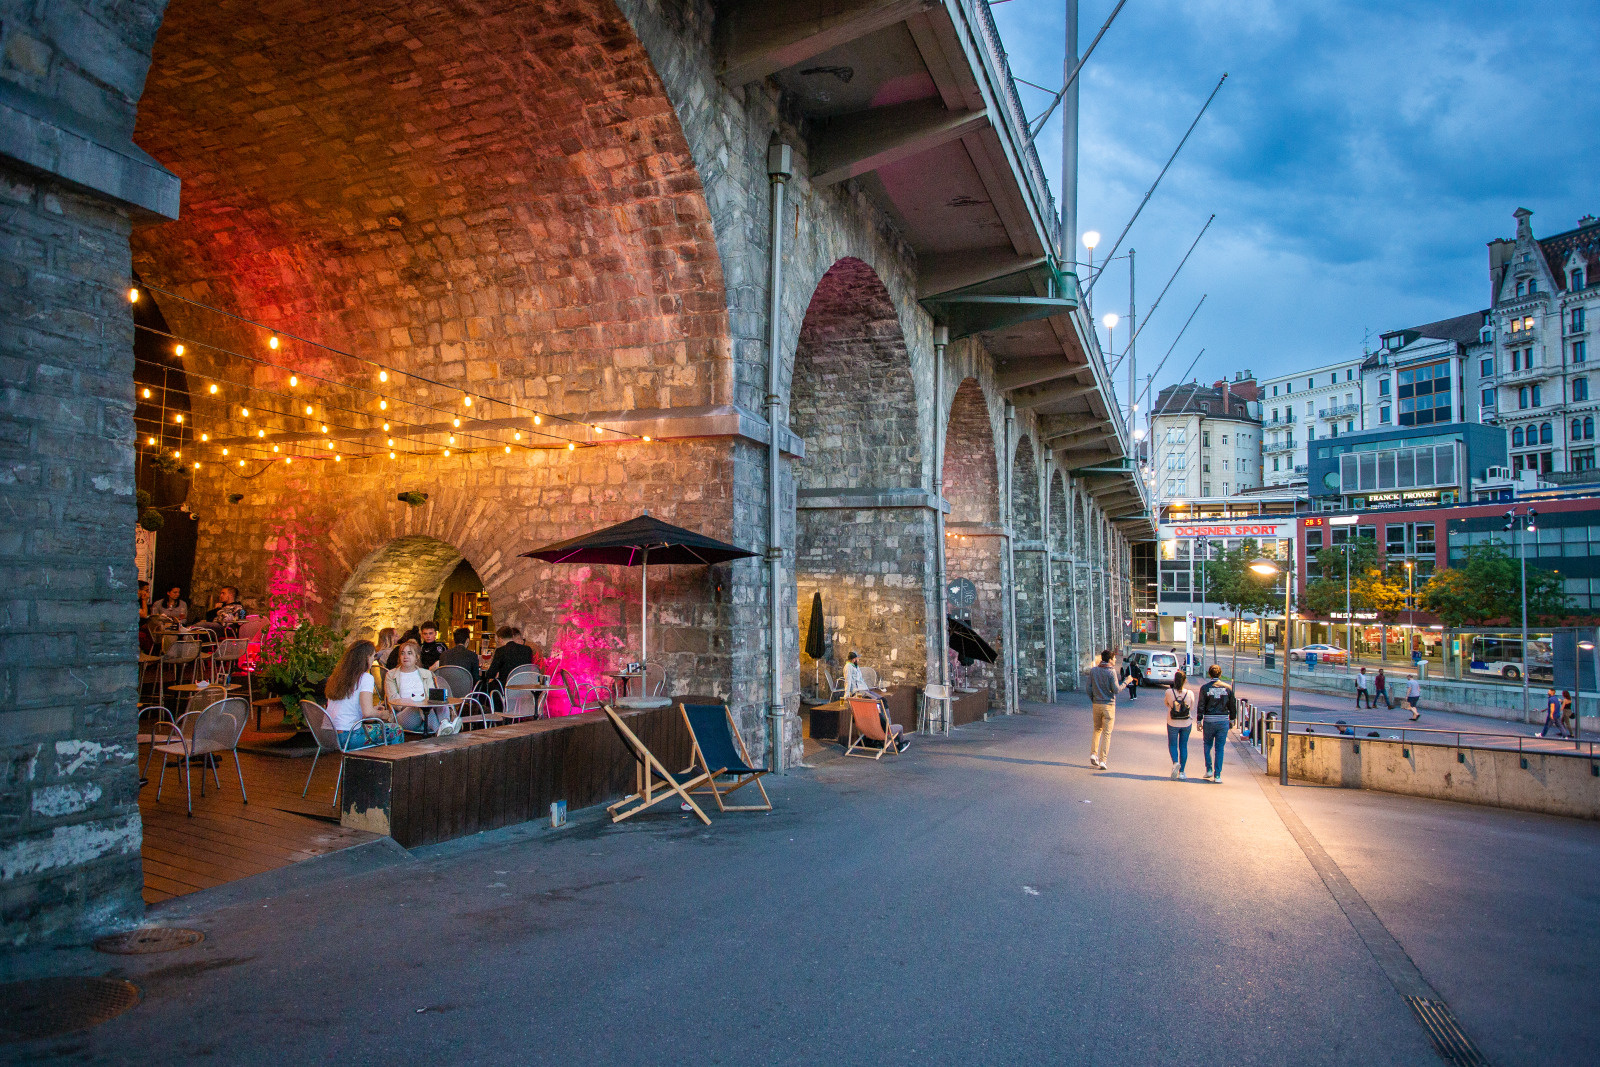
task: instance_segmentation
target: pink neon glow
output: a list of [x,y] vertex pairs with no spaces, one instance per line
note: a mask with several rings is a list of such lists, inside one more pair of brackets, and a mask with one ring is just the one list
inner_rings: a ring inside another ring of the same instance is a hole
[[[604,673],[617,661],[617,653],[626,647],[619,633],[627,633],[622,619],[614,616],[623,599],[617,590],[596,576],[591,567],[576,567],[560,577],[572,581],[573,596],[563,604],[556,616],[550,655],[541,669],[548,671],[558,667],[566,668],[579,684],[606,687],[610,684]],[[551,717],[575,714],[565,693],[551,693],[548,706]]]
[[317,588],[318,568],[314,558],[306,549],[319,543],[318,533],[309,521],[291,510],[281,521],[275,535],[268,539],[267,546],[271,554],[268,566],[267,599],[267,624],[261,634],[258,665],[271,664],[279,658],[276,646],[279,639],[292,633],[302,620],[309,604],[322,601]]

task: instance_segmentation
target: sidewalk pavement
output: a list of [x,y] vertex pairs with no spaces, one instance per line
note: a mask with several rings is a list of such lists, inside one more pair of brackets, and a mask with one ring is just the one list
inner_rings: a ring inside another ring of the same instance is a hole
[[1497,1066],[1586,1061],[1592,1048],[1588,1010],[1600,971],[1600,941],[1571,935],[1600,919],[1592,872],[1600,861],[1600,825],[1391,795],[1270,784],[1231,746],[1221,784],[1201,782],[1198,738],[1191,746],[1190,781],[1171,780],[1162,710],[1147,698],[1120,708],[1107,772],[1088,767],[1090,708],[1076,695],[1067,703],[957,730],[948,738],[914,737],[909,753],[880,762],[841,758],[770,782],[774,812],[726,814],[705,828],[668,807],[615,826],[590,809],[558,831],[530,823],[315,878],[310,860],[292,881],[154,911],[150,918],[202,928],[208,939],[191,949],[143,958],[41,953],[54,968],[129,977],[145,991],[138,1008],[92,1031],[5,1052],[23,1062],[278,1062],[629,1063],[688,1061],[755,1063],[1425,1064],[1438,1059],[1393,975],[1407,963]]

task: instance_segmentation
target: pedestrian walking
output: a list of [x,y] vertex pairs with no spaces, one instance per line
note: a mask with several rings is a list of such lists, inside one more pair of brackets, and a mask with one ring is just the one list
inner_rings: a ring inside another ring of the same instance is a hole
[[1221,666],[1213,663],[1207,670],[1208,680],[1200,689],[1198,702],[1206,767],[1205,780],[1220,782],[1223,762],[1223,751],[1232,722],[1237,716],[1237,701],[1233,688],[1221,681]]
[[1394,706],[1391,698],[1388,694],[1386,676],[1384,669],[1380,667],[1376,674],[1374,681],[1374,706],[1378,698],[1383,699],[1388,709],[1392,710]]
[[1411,720],[1416,721],[1420,716],[1419,706],[1421,697],[1421,687],[1419,678],[1413,674],[1408,680],[1405,700],[1411,710]]
[[1577,711],[1575,701],[1570,691],[1562,690],[1562,720],[1571,737],[1575,738],[1579,737],[1579,725],[1577,719]]
[[1129,700],[1136,699],[1139,688],[1143,681],[1143,673],[1137,660],[1134,656],[1130,655],[1125,660],[1124,677],[1128,684],[1127,696]]
[[1128,684],[1128,680],[1119,681],[1112,665],[1115,653],[1108,649],[1101,652],[1099,664],[1090,670],[1088,685],[1093,714],[1093,731],[1090,764],[1100,769],[1106,769],[1111,735],[1115,717],[1115,705],[1117,694]]
[[1175,780],[1185,780],[1188,740],[1193,727],[1195,706],[1194,695],[1186,689],[1186,673],[1180,670],[1176,672],[1171,687],[1164,693],[1164,700],[1167,711],[1167,735],[1172,763],[1171,777]]
[[1553,727],[1557,730],[1558,735],[1565,737],[1570,736],[1565,729],[1562,721],[1565,709],[1562,699],[1558,697],[1554,688],[1547,689],[1546,717],[1538,736],[1542,738],[1546,736],[1549,729]]
[[1372,697],[1368,689],[1368,677],[1364,667],[1360,667],[1355,679],[1356,689],[1356,707],[1360,710],[1364,698],[1369,708],[1374,707]]

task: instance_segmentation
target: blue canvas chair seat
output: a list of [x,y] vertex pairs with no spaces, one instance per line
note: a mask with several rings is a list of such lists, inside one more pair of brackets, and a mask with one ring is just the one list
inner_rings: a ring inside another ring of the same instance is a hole
[[[772,804],[759,779],[769,772],[767,768],[754,766],[726,705],[697,705],[679,704],[693,743],[692,762],[685,775],[698,769],[707,776],[706,784],[693,792],[711,792],[720,811],[771,810]],[[739,806],[727,805],[723,799],[752,782],[756,784],[764,803]],[[729,776],[734,780],[721,785],[717,779]]]

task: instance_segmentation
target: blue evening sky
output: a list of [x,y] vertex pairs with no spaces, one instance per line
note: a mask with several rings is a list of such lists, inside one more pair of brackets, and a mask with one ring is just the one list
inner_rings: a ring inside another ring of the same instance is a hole
[[[1513,209],[1527,206],[1538,236],[1570,230],[1584,213],[1600,214],[1600,95],[1596,92],[1600,5],[1592,0],[1449,0],[1302,2],[1271,0],[1130,0],[1082,73],[1079,230],[1100,230],[1104,255],[1223,70],[1229,79],[1123,245],[1135,248],[1140,309],[1148,307],[1211,212],[1218,218],[1137,343],[1140,379],[1155,367],[1202,293],[1209,298],[1156,381],[1156,389],[1177,380],[1202,346],[1206,351],[1190,375],[1206,381],[1247,368],[1262,376],[1360,354],[1365,336],[1478,310],[1488,304],[1487,241],[1514,233]],[[1064,0],[1010,0],[992,7],[1016,76],[1056,88],[1062,81]],[[1095,312],[1127,311],[1127,264],[1118,262],[1095,287]],[[1053,118],[1038,142],[1053,188],[1059,189],[1061,123]],[[1085,49],[1116,0],[1081,0],[1080,42]],[[1047,105],[1048,95],[1024,86],[1019,89],[1030,118]]]

